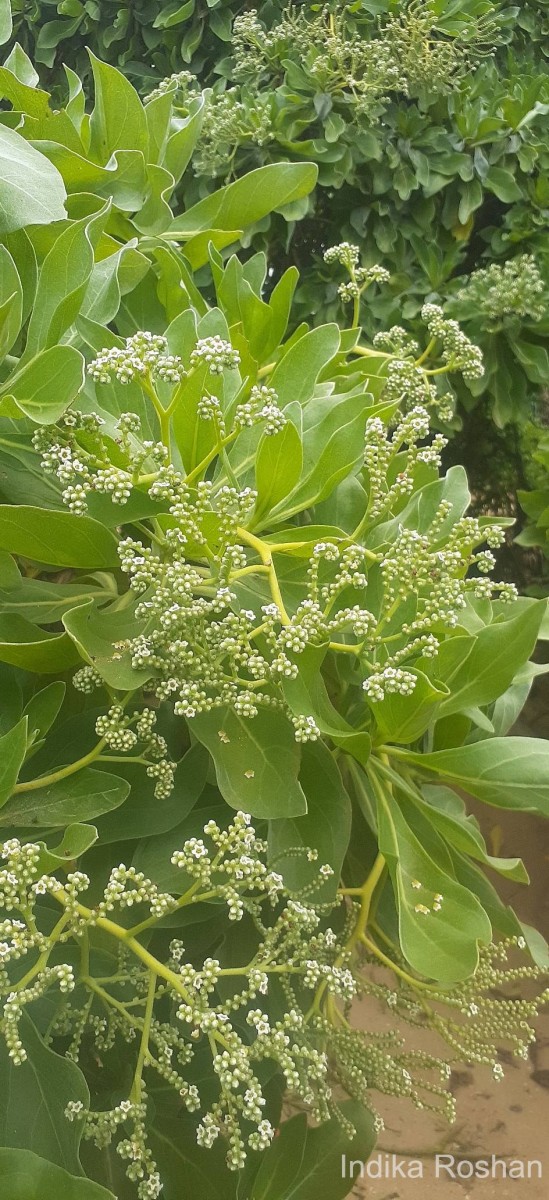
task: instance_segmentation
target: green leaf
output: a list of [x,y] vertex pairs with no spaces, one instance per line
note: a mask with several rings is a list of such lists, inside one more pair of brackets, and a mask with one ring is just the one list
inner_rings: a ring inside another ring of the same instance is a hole
[[14,343],[19,333],[23,319],[23,290],[21,280],[13,258],[6,246],[0,245],[0,362],[2,362]]
[[371,738],[366,732],[355,730],[338,711],[330,700],[321,672],[322,664],[327,652],[327,645],[317,646],[308,646],[297,658],[299,669],[295,679],[285,677],[282,684],[285,698],[291,710],[296,716],[313,717],[320,731],[362,764],[367,762],[371,749]]
[[264,435],[260,441],[256,459],[255,484],[258,494],[254,514],[254,520],[259,521],[290,493],[299,481],[302,468],[303,456],[300,436],[292,421],[287,421],[282,430],[272,436]]
[[65,827],[72,824],[86,822],[121,805],[129,794],[129,786],[124,779],[93,768],[85,768],[78,772],[44,786],[18,793],[3,807],[0,813],[0,822],[2,826],[40,827],[44,828]]
[[207,749],[197,741],[179,761],[175,772],[173,792],[160,805],[154,795],[155,780],[148,778],[141,764],[129,764],[123,767],[124,778],[129,782],[131,789],[127,804],[100,817],[97,822],[98,831],[102,844],[130,839],[135,840],[162,834],[173,829],[193,810],[205,787],[210,761]]
[[466,659],[449,680],[451,694],[440,706],[440,716],[447,716],[472,706],[481,706],[492,702],[502,695],[511,684],[515,675],[533,651],[547,606],[546,600],[539,600],[522,609],[508,620],[493,623],[480,630]]
[[2,45],[10,39],[12,30],[11,0],[0,0],[0,45]]
[[327,497],[339,482],[356,468],[363,458],[365,425],[371,401],[368,395],[346,397],[338,401],[332,397],[315,397],[306,407],[303,414],[303,464],[302,477],[296,488],[271,514],[280,520],[285,519]]
[[35,578],[28,578],[21,575],[15,561],[12,556],[3,551],[0,554],[0,611],[7,614],[14,613],[33,623],[44,625],[52,624],[60,621],[65,611],[93,598],[107,600],[110,595],[101,588],[83,584],[58,584]]
[[94,247],[103,230],[109,211],[108,203],[99,212],[72,223],[60,233],[43,262],[39,275],[34,305],[28,329],[25,356],[26,360],[40,350],[54,346],[78,316],[94,264]]
[[414,668],[412,672],[417,681],[412,694],[388,693],[381,702],[368,701],[382,736],[397,743],[410,743],[417,740],[432,723],[450,691],[445,684],[437,685],[433,683],[419,670]]
[[283,1122],[278,1136],[263,1156],[252,1189],[251,1200],[276,1200],[277,1197],[286,1196],[288,1190],[299,1175],[305,1152],[305,1146],[308,1134],[306,1113],[301,1113]]
[[78,1176],[83,1174],[78,1152],[84,1121],[69,1122],[64,1114],[68,1101],[80,1101],[86,1109],[89,1104],[89,1094],[84,1077],[76,1063],[54,1051],[44,1044],[29,1016],[24,1011],[20,1026],[21,1039],[29,1058],[20,1065],[15,1065],[8,1055],[4,1040],[0,1044],[0,1068],[3,1084],[0,1094],[0,1142],[2,1147],[30,1149],[36,1154]]
[[20,505],[3,505],[0,509],[0,549],[52,566],[70,566],[85,569],[112,568],[118,567],[117,540],[112,533],[90,517],[63,512],[49,511],[32,506]]
[[285,163],[275,163],[259,168],[230,184],[217,190],[210,196],[200,201],[175,220],[164,236],[178,238],[182,235],[194,233],[207,229],[226,230],[242,229],[287,204],[309,194],[315,185],[317,177],[317,167],[310,163],[293,164]]
[[[352,1161],[366,1163],[375,1145],[374,1118],[361,1104],[349,1100],[341,1106],[346,1118],[356,1131],[354,1138],[350,1138],[336,1118],[325,1122],[315,1129],[308,1129],[303,1154],[300,1149],[300,1130],[295,1134],[285,1133],[285,1145],[288,1149],[288,1166],[281,1165],[277,1139],[266,1153],[254,1185],[252,1200],[283,1200],[319,1200],[320,1196],[336,1200],[344,1200],[352,1186],[349,1165]],[[291,1119],[287,1124],[302,1123],[301,1114]],[[280,1192],[277,1182],[281,1176],[284,1181],[284,1191]],[[294,1174],[289,1182],[290,1163],[294,1163]],[[273,1165],[271,1177],[270,1161]],[[341,1170],[344,1163],[347,1170]]]
[[55,681],[34,694],[26,706],[24,712],[28,719],[28,736],[33,742],[44,737],[55,721],[64,699],[66,691],[66,684],[61,681]]
[[[326,864],[332,868],[333,874],[327,882],[321,882],[314,894],[308,893],[313,902],[325,902],[334,901],[339,884],[342,866],[348,848],[351,830],[351,803],[337,766],[329,750],[319,741],[302,747],[302,759],[299,780],[306,797],[307,813],[301,817],[271,821],[269,831],[269,850],[272,864],[283,876],[286,884],[292,891],[299,891],[316,876],[320,867]],[[298,847],[318,851],[316,863],[309,863],[305,852],[302,857],[286,856],[286,851]]]
[[514,176],[510,170],[504,167],[490,166],[489,170],[484,181],[485,187],[492,192],[505,204],[509,204],[522,200],[522,192],[516,181]]
[[65,203],[66,193],[61,174],[49,161],[16,132],[0,123],[0,235],[34,224],[41,225],[66,219]]
[[51,1163],[28,1150],[0,1148],[0,1175],[5,1195],[11,1200],[60,1200],[61,1196],[65,1200],[117,1200],[113,1194],[92,1181],[71,1175],[60,1167]]
[[11,795],[26,755],[28,722],[27,717],[23,717],[12,729],[0,738],[0,808],[6,803]]
[[298,780],[300,753],[291,724],[277,711],[259,709],[257,716],[252,719],[242,717],[231,709],[220,708],[201,713],[189,720],[190,729],[208,749],[214,761],[218,786],[224,798],[231,807],[250,813],[253,817],[270,819],[303,815],[307,810],[306,799]]
[[421,769],[447,780],[486,803],[497,807],[536,812],[549,817],[549,743],[541,739],[525,737],[495,737],[476,743],[426,754],[402,752],[405,759]]
[[[468,978],[475,970],[478,963],[478,943],[488,944],[491,939],[491,926],[488,917],[475,896],[459,883],[432,858],[405,819],[398,802],[390,791],[384,788],[378,796],[379,849],[388,862],[398,906],[400,943],[406,959],[415,970],[427,977],[449,984]],[[439,909],[434,908],[437,896],[442,896]]]
[[464,802],[452,789],[437,785],[424,786],[423,793],[426,803],[423,807],[424,813],[445,839],[461,852],[470,856],[504,876],[520,883],[528,884],[529,878],[523,863],[519,858],[505,859],[492,856],[488,854],[485,842],[475,817],[467,813]]
[[5,410],[6,401],[11,406],[7,414],[13,417],[27,416],[39,425],[54,424],[79,394],[85,382],[85,364],[82,355],[71,346],[54,346],[38,354],[8,378],[0,388],[0,416]]
[[130,651],[117,649],[116,644],[138,636],[145,629],[145,622],[135,619],[135,608],[139,600],[136,596],[132,605],[118,610],[112,606],[99,612],[93,600],[65,613],[62,619],[67,632],[85,661],[94,666],[108,686],[122,690],[134,690],[147,682],[153,672],[143,669],[137,670],[132,667]]
[[95,825],[75,823],[67,827],[61,842],[52,849],[44,845],[40,852],[39,863],[40,870],[47,874],[53,872],[61,866],[65,868],[86,852],[97,840],[99,834]]
[[280,407],[284,409],[290,403],[295,401],[303,406],[313,395],[320,372],[338,351],[340,344],[340,332],[336,324],[322,326],[307,333],[290,346],[277,365],[271,377],[270,384],[276,391]]
[[137,93],[127,78],[112,66],[99,60],[90,50],[90,55],[95,87],[95,104],[90,120],[90,132],[91,136],[90,149],[91,155],[100,163],[107,163],[114,151],[125,150],[146,152],[148,144],[148,132],[145,111]]

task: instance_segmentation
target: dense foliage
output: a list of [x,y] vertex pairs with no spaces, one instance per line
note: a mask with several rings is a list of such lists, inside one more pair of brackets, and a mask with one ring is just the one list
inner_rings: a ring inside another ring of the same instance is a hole
[[[13,11],[12,45],[16,39],[37,63],[44,85],[54,91],[56,106],[68,94],[63,62],[87,79],[90,69],[87,47],[103,60],[119,65],[144,97],[169,83],[183,114],[205,88],[203,123],[194,165],[177,193],[183,207],[250,168],[283,159],[315,161],[320,169],[316,191],[285,209],[286,221],[265,218],[249,232],[257,249],[264,248],[278,271],[291,261],[302,270],[293,316],[319,322],[341,316],[335,287],[323,266],[322,251],[343,238],[359,244],[368,264],[379,262],[392,273],[389,287],[371,296],[362,318],[370,335],[404,317],[418,325],[424,300],[461,306],[465,287],[465,308],[485,351],[487,369],[481,381],[455,381],[462,413],[482,400],[498,425],[528,419],[539,390],[549,379],[547,352],[547,124],[549,77],[544,71],[548,15],[546,0],[515,7],[486,0],[363,0],[351,5],[269,4],[256,11],[240,4],[143,0],[128,6],[118,0],[9,3],[4,0],[4,37],[10,37],[8,10]],[[543,279],[543,297],[533,311],[516,297],[497,309],[483,293],[506,283],[509,269],[523,291],[532,272]],[[477,272],[498,263],[499,277],[479,280]]]
[[[96,98],[90,115],[74,74],[67,109],[52,109],[21,49],[1,74],[12,107],[0,125],[0,330],[0,650],[2,701],[0,747],[2,1072],[0,1171],[28,1194],[177,1200],[184,1185],[209,1200],[342,1198],[341,1153],[365,1160],[382,1125],[380,1093],[453,1117],[448,1061],[477,1061],[501,1077],[500,1049],[527,1056],[549,956],[544,940],[503,903],[486,871],[527,883],[522,862],[492,856],[462,794],[493,806],[549,813],[548,748],[542,740],[507,737],[539,669],[529,658],[546,628],[546,604],[490,579],[502,522],[468,517],[469,493],[463,468],[440,469],[445,437],[429,427],[452,422],[456,380],[480,381],[483,355],[465,331],[435,303],[424,304],[417,338],[398,323],[368,340],[362,325],[370,300],[388,288],[387,271],[346,241],[327,248],[321,269],[350,308],[350,325],[297,323],[293,306],[299,279],[294,266],[273,278],[265,255],[227,252],[247,230],[310,195],[316,166],[273,162],[174,214],[176,189],[191,171],[206,104],[198,95],[184,116],[173,86],[142,104],[131,84],[110,65],[92,59]],[[388,1006],[395,1019],[391,1035],[353,1029],[350,1006],[357,995]],[[529,261],[514,286],[525,317],[537,317],[542,289]],[[502,281],[489,275],[474,282],[476,302],[498,306]],[[441,1059],[416,1048],[413,1030],[426,1025],[441,1036]],[[533,980],[532,999],[520,998],[520,980]],[[32,1139],[20,1112],[33,1112]]]

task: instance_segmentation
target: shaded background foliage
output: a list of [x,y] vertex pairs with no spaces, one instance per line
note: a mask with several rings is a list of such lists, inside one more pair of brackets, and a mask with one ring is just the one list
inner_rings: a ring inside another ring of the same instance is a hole
[[[184,113],[198,89],[207,89],[206,115],[193,171],[180,184],[176,203],[181,210],[250,168],[282,159],[317,161],[320,179],[314,194],[286,207],[284,216],[265,216],[248,235],[253,247],[265,249],[275,268],[273,283],[291,262],[302,271],[295,316],[318,321],[342,317],[336,279],[322,261],[322,250],[343,238],[359,244],[366,263],[380,262],[391,270],[391,284],[370,293],[362,321],[368,334],[403,318],[413,328],[425,299],[448,302],[478,268],[532,252],[546,286],[548,281],[549,161],[547,118],[549,99],[549,3],[545,0],[518,6],[484,0],[432,0],[359,0],[351,5],[261,4],[259,20],[251,6],[219,0],[136,0],[131,4],[113,0],[14,0],[11,46],[18,41],[37,65],[42,84],[64,103],[67,89],[64,63],[86,80],[91,72],[88,50],[119,67],[144,96],[175,71],[188,73],[177,100]],[[448,451],[448,461],[466,461],[479,511],[493,506],[522,519],[515,490],[535,484],[530,464],[532,421],[544,423],[549,362],[545,344],[549,326],[546,315],[506,314],[494,327],[481,308],[465,304],[471,314],[468,332],[481,344],[488,366],[482,382],[458,385],[459,441]],[[519,565],[515,555],[510,569],[529,575],[539,567],[532,553]],[[507,449],[511,442],[515,464],[509,478]],[[498,431],[508,424],[513,428],[510,438]]]

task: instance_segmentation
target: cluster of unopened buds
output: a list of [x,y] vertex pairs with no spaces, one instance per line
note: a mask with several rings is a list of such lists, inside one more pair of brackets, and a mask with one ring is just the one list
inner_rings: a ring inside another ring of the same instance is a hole
[[88,364],[88,373],[95,382],[106,385],[114,378],[124,385],[144,377],[153,376],[172,384],[178,383],[186,375],[180,357],[169,353],[166,337],[146,332],[139,332],[126,339],[124,346],[104,350]]
[[[398,993],[391,984],[390,959],[382,955],[390,982],[369,969],[379,963],[373,940],[366,950],[353,950],[361,903],[339,895],[327,903],[308,900],[334,874],[329,866],[316,867],[318,852],[290,846],[279,859],[269,861],[267,846],[245,813],[237,813],[227,828],[208,820],[200,837],[191,837],[172,856],[172,864],[181,870],[182,883],[176,894],[162,893],[144,873],[122,864],[113,869],[101,900],[86,908],[87,877],[79,870],[59,878],[41,873],[41,847],[11,839],[0,848],[0,907],[4,912],[0,990],[4,1003],[0,1027],[14,1066],[27,1059],[19,1024],[26,1009],[54,988],[62,994],[49,1039],[70,1037],[70,1056],[78,1062],[82,1047],[91,1037],[104,1056],[121,1040],[139,1049],[144,1025],[139,1010],[147,1006],[148,1042],[136,1058],[136,1074],[129,1096],[109,1110],[91,1112],[80,1098],[67,1102],[66,1120],[82,1122],[84,1135],[103,1148],[115,1141],[140,1200],[155,1200],[162,1183],[147,1140],[147,1089],[143,1069],[175,1090],[188,1113],[197,1113],[197,1144],[207,1148],[223,1137],[229,1169],[242,1169],[248,1152],[267,1149],[276,1132],[264,1113],[266,1101],[260,1079],[264,1062],[277,1065],[289,1091],[321,1121],[340,1113],[334,1083],[371,1109],[371,1090],[410,1098],[416,1106],[453,1115],[453,1099],[448,1090],[449,1064],[419,1050],[407,1049],[401,1031],[378,1035],[351,1029],[340,1013],[359,992],[379,999],[414,1027],[427,1022],[460,1058],[491,1066],[496,1079],[502,1075],[497,1048],[503,1043],[523,1057],[533,1037],[531,1023],[548,993],[529,1000],[506,998],[504,988],[524,980],[539,981],[541,972],[532,962],[515,964],[517,952],[527,949],[522,936],[482,949],[476,974],[450,989],[410,977],[397,955]],[[154,957],[156,923],[183,906],[204,901],[226,904],[229,919],[248,918],[257,938],[247,967],[208,956],[200,965],[178,937],[171,940],[168,960]],[[211,1048],[213,1075],[219,1083],[217,1099],[203,1097],[191,1071],[197,1045]],[[311,878],[298,894],[288,892],[279,868],[297,857],[311,864]],[[59,947],[85,938],[90,942],[83,978],[70,964],[59,962]],[[412,881],[413,895],[428,912],[442,910],[445,899],[418,880]],[[97,1012],[88,991],[95,965],[94,930],[100,932],[101,1006]],[[105,976],[105,937],[119,945],[118,969]],[[60,905],[61,919],[54,927],[39,902],[45,894]],[[9,979],[11,961],[20,979],[22,956],[31,960],[23,988]],[[116,913],[136,909],[137,926],[117,925]],[[167,995],[175,1003],[172,1021],[161,1019]],[[116,998],[121,979],[125,981],[125,1003]],[[139,940],[140,931],[147,933],[146,949]],[[279,986],[287,1002],[281,1011]],[[144,908],[151,916],[138,921]],[[234,987],[218,986],[233,979]]]
[[529,254],[522,254],[504,263],[493,263],[488,267],[477,270],[469,278],[466,284],[455,294],[458,303],[477,308],[495,323],[507,317],[528,318],[535,321],[541,320],[547,312],[546,286],[534,256]]

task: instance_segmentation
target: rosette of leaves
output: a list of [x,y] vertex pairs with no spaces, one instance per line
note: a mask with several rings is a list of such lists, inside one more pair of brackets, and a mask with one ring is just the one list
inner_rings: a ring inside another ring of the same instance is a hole
[[[49,255],[82,225],[71,220],[5,236],[13,295],[27,282],[28,314],[5,359],[0,522],[0,655],[3,693],[0,786],[3,1024],[10,1084],[3,1129],[5,1172],[16,1171],[46,1196],[63,1185],[67,1194],[178,1197],[182,1180],[213,1197],[307,1195],[344,1196],[340,1153],[367,1158],[381,1124],[375,1092],[398,1094],[452,1116],[446,1064],[405,1044],[401,1028],[425,1023],[442,1034],[456,1060],[484,1062],[501,1075],[496,1044],[525,1055],[537,1004],[509,994],[508,984],[538,976],[548,963],[544,941],[502,902],[485,869],[526,883],[522,862],[491,856],[462,793],[496,807],[548,813],[548,750],[545,741],[507,737],[538,668],[530,662],[547,606],[490,580],[499,522],[468,518],[469,492],[462,468],[440,474],[441,437],[428,424],[447,401],[447,376],[479,374],[479,353],[437,306],[426,306],[420,343],[397,327],[369,346],[356,325],[290,326],[297,270],[288,269],[273,289],[264,255],[223,256],[213,235],[201,238],[202,287],[176,237],[166,260],[146,239],[138,242],[147,273],[98,319],[82,311],[81,260],[64,252],[65,273],[45,274]],[[40,358],[41,393],[32,407],[14,384],[37,350],[70,350],[86,362],[85,380],[62,395],[52,359]],[[391,1042],[353,1030],[350,1005],[357,993],[388,1004],[398,1020]],[[348,267],[353,300],[370,280],[353,246],[342,245],[327,257]],[[41,229],[52,241],[36,281],[24,273]],[[323,1123],[309,1132],[303,1114],[281,1123],[282,1095]],[[33,1109],[33,1147],[17,1117]],[[93,223],[111,219],[92,192]],[[57,279],[54,321],[46,306]],[[256,205],[256,175],[245,181]],[[239,181],[239,217],[247,214]]]

